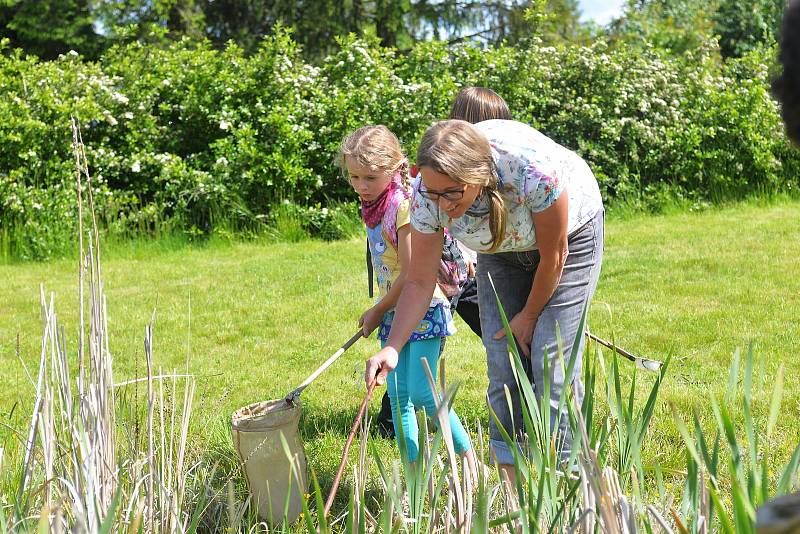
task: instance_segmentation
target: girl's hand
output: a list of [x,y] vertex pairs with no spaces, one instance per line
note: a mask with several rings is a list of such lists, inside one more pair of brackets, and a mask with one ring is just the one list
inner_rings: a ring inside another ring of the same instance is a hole
[[[530,357],[530,351],[533,334],[537,322],[537,318],[532,318],[523,310],[515,315],[509,323],[512,332],[522,352],[526,357]],[[496,340],[502,339],[505,335],[505,329],[501,329],[492,336]]]
[[384,347],[366,362],[365,381],[368,388],[373,378],[377,378],[377,384],[381,385],[385,384],[386,378],[389,372],[393,370],[397,365],[398,361],[398,354],[396,350],[390,347]]
[[363,313],[358,322],[358,326],[363,328],[364,337],[368,337],[380,324],[384,315],[374,307],[372,307]]

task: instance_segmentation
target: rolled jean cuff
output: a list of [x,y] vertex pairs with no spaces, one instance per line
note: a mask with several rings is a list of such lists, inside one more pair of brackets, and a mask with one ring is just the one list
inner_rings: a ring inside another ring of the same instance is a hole
[[[490,458],[492,464],[508,464],[513,465],[515,464],[513,452],[510,447],[505,441],[501,440],[490,439],[490,443],[493,453]],[[522,448],[517,443],[518,452],[522,455]]]

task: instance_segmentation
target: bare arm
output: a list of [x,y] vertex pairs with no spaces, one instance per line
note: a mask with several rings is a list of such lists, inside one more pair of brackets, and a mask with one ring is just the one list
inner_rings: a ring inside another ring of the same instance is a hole
[[436,285],[436,275],[440,262],[443,239],[443,231],[431,234],[427,234],[411,229],[411,253],[410,262],[400,296],[395,307],[395,313],[389,337],[384,348],[367,361],[365,377],[368,384],[377,374],[378,384],[384,384],[386,375],[396,366],[399,353],[419,324],[428,308]]
[[[532,287],[525,306],[510,322],[511,328],[525,355],[530,356],[530,345],[537,320],[558,285],[568,253],[568,197],[564,190],[558,199],[548,208],[538,213],[532,214],[540,257],[540,261],[534,275]],[[500,339],[505,335],[502,329],[495,334],[495,339]]]

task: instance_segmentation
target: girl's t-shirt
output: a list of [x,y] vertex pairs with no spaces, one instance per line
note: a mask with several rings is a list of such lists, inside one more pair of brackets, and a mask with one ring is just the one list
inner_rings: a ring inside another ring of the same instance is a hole
[[[572,233],[594,217],[603,207],[598,184],[592,172],[584,160],[572,151],[558,144],[526,124],[507,120],[490,120],[473,125],[487,137],[498,174],[498,190],[505,201],[506,227],[504,238],[496,252],[535,250],[537,245],[532,215],[550,207],[566,188],[569,197],[568,216],[568,233]],[[489,223],[489,196],[479,197],[463,216],[452,220],[438,206],[437,202],[423,197],[415,189],[411,205],[411,224],[422,233],[434,233],[446,226],[454,237],[469,248],[486,253],[491,247],[491,233]]]
[[[378,288],[378,299],[382,298],[388,293],[401,271],[401,266],[398,251],[394,244],[398,239],[391,239],[386,231],[395,229],[384,229],[387,225],[383,221],[373,228],[366,226],[367,236],[375,275]],[[396,214],[396,230],[410,222],[410,204],[408,199],[402,199],[397,207]]]
[[[394,219],[395,224],[393,228],[386,228],[391,225],[383,221],[373,228],[366,227],[368,241],[375,275],[379,291],[378,301],[386,295],[401,272],[401,266],[397,246],[397,236],[389,237],[388,231],[395,231],[410,223],[410,199],[401,199],[396,207],[396,215]],[[429,309],[425,317],[413,334],[410,341],[414,341],[452,335],[456,332],[447,297],[437,284],[434,292]],[[378,330],[378,338],[385,341],[388,337],[394,314],[393,309],[386,313]],[[387,216],[391,217],[394,205],[387,212]]]

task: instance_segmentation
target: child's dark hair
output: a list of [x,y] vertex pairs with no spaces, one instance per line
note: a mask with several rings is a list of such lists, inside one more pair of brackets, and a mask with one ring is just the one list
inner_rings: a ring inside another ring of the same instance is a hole
[[782,104],[782,113],[788,136],[800,147],[800,0],[791,0],[785,11],[781,34],[779,59],[783,66],[783,73],[773,81],[772,88],[773,93]]
[[485,120],[498,119],[511,120],[511,115],[509,107],[503,98],[491,89],[480,87],[466,87],[461,89],[457,95],[452,107],[449,118],[463,120],[474,124]]
[[385,171],[400,172],[403,184],[407,186],[409,179],[409,169],[407,159],[397,138],[385,125],[368,125],[360,128],[345,137],[338,152],[337,163],[343,172],[347,172],[347,158],[367,167],[374,171]]

